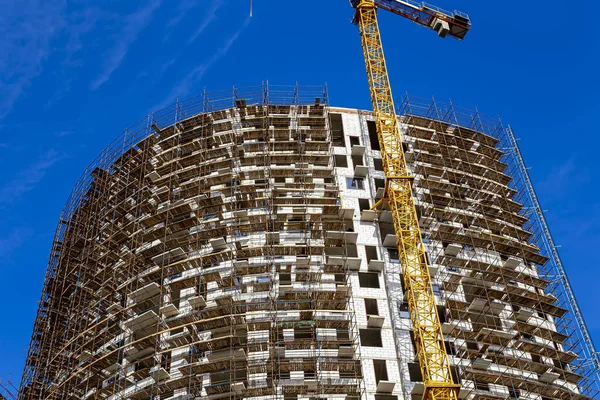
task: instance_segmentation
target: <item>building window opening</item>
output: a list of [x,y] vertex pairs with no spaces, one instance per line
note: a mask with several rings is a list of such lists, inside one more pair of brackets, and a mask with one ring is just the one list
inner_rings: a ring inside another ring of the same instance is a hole
[[398,311],[399,317],[405,319],[409,319],[410,317],[409,307],[407,302],[403,302],[398,305]]
[[343,126],[342,119],[342,115],[338,113],[330,113],[330,118],[331,130],[333,138],[333,146],[340,147],[345,147],[345,139]]
[[419,363],[412,362],[414,363],[408,363],[409,375],[410,381],[413,382],[422,382],[423,380],[420,365]]
[[377,247],[375,246],[370,246],[366,245],[365,248],[366,255],[367,259],[367,262],[370,262],[372,260],[379,260],[377,249]]
[[394,263],[398,263],[400,262],[399,257],[399,253],[397,249],[388,249],[388,253],[390,260],[390,262]]
[[379,383],[379,381],[387,381],[388,379],[388,374],[387,370],[386,361],[384,360],[373,360],[373,364],[374,368],[375,376],[376,383]]
[[354,166],[364,166],[364,157],[359,155],[353,155],[352,157],[351,155],[352,161]]
[[381,329],[360,329],[360,341],[362,346],[373,347],[383,347],[382,339],[381,334]]
[[362,273],[358,273],[360,287],[369,288],[380,288],[379,280],[379,276],[378,273]]
[[361,212],[366,210],[370,210],[370,200],[368,199],[358,199],[359,204],[359,208]]
[[368,315],[372,315],[379,316],[377,299],[368,298],[364,298],[366,314]]
[[380,150],[379,139],[377,133],[376,125],[375,121],[367,121],[367,125],[369,136],[370,141],[371,149],[379,151]]
[[350,189],[356,189],[363,190],[364,188],[364,179],[362,178],[357,177],[353,177],[351,178],[347,178],[347,188]]
[[335,167],[344,168],[348,167],[347,156],[345,155],[335,155]]

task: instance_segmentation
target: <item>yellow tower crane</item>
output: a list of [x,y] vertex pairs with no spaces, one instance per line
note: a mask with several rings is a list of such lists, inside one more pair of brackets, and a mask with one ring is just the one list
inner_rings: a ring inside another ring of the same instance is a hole
[[458,12],[450,13],[430,5],[410,0],[350,0],[356,11],[353,22],[359,26],[371,95],[374,115],[386,179],[386,189],[383,201],[387,201],[392,214],[400,260],[417,352],[425,388],[423,398],[429,400],[458,400],[460,385],[453,381],[449,359],[444,346],[444,341],[419,226],[412,190],[413,178],[407,170],[400,127],[397,119],[377,19],[377,8],[384,9],[434,30],[442,37],[450,36],[460,40],[464,38],[471,26],[468,16]]

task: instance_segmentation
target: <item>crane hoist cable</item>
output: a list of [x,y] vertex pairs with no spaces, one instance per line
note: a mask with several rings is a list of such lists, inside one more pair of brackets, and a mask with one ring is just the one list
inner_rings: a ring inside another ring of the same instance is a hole
[[450,362],[444,346],[444,340],[420,229],[412,191],[413,179],[408,170],[406,163],[401,132],[395,109],[377,18],[377,7],[382,8],[437,31],[440,37],[449,35],[461,40],[471,27],[467,16],[456,12],[452,15],[441,10],[409,0],[402,1],[390,0],[351,0],[351,4],[356,8],[354,22],[359,26],[377,132],[386,180],[386,188],[383,200],[387,202],[392,215],[407,300],[424,387],[423,400],[457,400],[461,386],[454,382]]

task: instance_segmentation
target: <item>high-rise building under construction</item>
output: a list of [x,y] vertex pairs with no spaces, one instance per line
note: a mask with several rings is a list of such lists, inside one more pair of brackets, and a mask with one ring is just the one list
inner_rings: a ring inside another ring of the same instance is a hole
[[[203,95],[177,104],[138,122],[104,151],[78,181],[64,209],[58,225],[20,389],[21,399],[421,399],[423,386],[400,265],[392,217],[382,198],[386,187],[375,124],[369,111],[330,107],[325,88],[264,86]],[[398,110],[408,166],[414,177],[413,191],[446,348],[462,399],[587,399],[596,397],[599,383],[597,357],[535,196],[512,132],[499,121],[449,105],[406,97]]]

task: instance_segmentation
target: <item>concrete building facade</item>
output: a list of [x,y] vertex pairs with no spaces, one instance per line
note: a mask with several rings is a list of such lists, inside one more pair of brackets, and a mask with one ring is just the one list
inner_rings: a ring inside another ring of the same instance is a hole
[[[384,194],[385,181],[373,119],[369,112],[327,106],[327,93],[321,88],[262,87],[201,96],[161,111],[128,130],[96,160],[75,187],[59,222],[20,392],[22,399],[358,399],[381,400],[420,398],[423,390],[418,360],[415,355],[391,217],[385,206],[370,209]],[[463,399],[586,399],[595,397],[596,376],[571,303],[568,290],[557,277],[557,266],[545,243],[515,156],[512,134],[497,121],[449,106],[406,98],[400,111],[407,161],[415,177],[414,193],[446,344]]]

